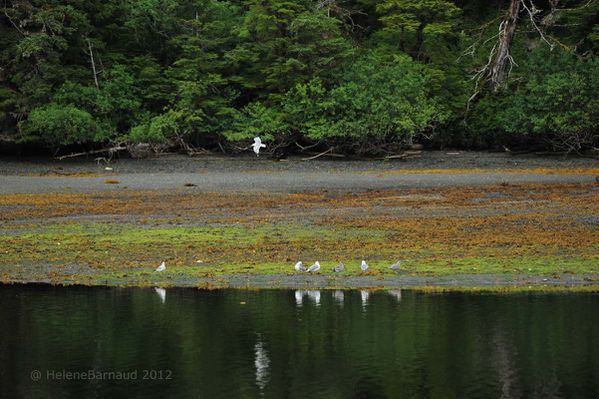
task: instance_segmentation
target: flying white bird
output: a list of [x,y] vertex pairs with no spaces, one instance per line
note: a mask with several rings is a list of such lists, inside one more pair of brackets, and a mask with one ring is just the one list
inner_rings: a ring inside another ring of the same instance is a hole
[[364,261],[366,260],[362,260],[360,268],[361,268],[362,272],[365,272],[369,267],[367,263]]
[[337,266],[333,267],[332,271],[336,273],[342,272],[344,269],[344,265],[341,261]]
[[300,261],[296,263],[294,267],[295,271],[300,272],[306,271],[306,268],[301,261]]
[[394,270],[399,270],[401,266],[401,262],[399,259],[397,262],[389,266],[389,269]]
[[319,262],[317,261],[307,269],[308,270],[306,271],[311,273],[319,271],[321,267]]
[[166,270],[166,266],[164,261],[154,270],[157,272],[164,272],[162,271]]
[[166,290],[163,288],[158,287],[154,287],[155,292],[157,293],[160,298],[162,303],[165,303],[166,299]]
[[255,137],[254,139],[254,143],[251,145],[253,148],[253,150],[257,156],[259,156],[260,148],[265,148],[266,146],[266,145],[262,143],[261,139],[259,137]]

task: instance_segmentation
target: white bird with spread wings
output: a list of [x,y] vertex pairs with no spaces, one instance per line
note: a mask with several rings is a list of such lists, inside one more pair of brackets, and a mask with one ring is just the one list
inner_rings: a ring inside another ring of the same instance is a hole
[[262,142],[259,136],[254,138],[254,142],[251,146],[253,147],[253,150],[257,156],[259,156],[260,148],[266,148],[266,145],[262,143]]

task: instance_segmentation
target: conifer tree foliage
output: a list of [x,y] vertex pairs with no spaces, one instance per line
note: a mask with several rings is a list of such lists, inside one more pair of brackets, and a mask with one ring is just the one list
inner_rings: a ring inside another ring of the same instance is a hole
[[336,147],[337,151],[365,154],[393,151],[413,142],[483,148],[524,145],[577,153],[598,145],[597,60],[599,49],[599,0],[510,0],[494,2],[479,0],[109,0],[8,0],[0,2],[0,147],[7,143],[35,143],[56,151],[65,146],[100,147],[122,143],[147,142],[173,148],[203,147],[228,151],[247,146],[246,140],[258,136],[284,147],[297,143]]

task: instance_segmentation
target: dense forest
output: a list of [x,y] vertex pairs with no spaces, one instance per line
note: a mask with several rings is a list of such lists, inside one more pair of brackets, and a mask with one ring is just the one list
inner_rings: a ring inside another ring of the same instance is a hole
[[599,0],[186,0],[44,0],[2,0],[0,16],[0,147],[42,146],[55,154],[76,148],[89,149],[147,143],[156,151],[178,149],[192,153],[206,149],[233,152],[246,148],[254,136],[260,136],[272,153],[280,156],[309,147],[359,155],[390,153],[417,142],[432,148],[449,147],[507,149],[530,148],[581,153],[599,145]]

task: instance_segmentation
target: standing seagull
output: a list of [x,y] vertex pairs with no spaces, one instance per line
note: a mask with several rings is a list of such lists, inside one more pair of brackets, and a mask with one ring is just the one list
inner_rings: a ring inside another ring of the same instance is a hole
[[397,262],[389,266],[389,269],[394,270],[399,270],[401,266],[401,262],[399,259]]
[[320,269],[320,263],[317,261],[307,269],[307,272],[313,273],[314,272],[318,272]]
[[344,265],[341,261],[337,266],[333,267],[332,271],[336,273],[342,272],[344,269]]
[[266,146],[266,145],[262,143],[261,139],[259,137],[255,137],[254,139],[254,143],[252,144],[253,150],[258,157],[259,155],[260,148],[265,148]]
[[154,270],[157,272],[164,272],[162,271],[166,270],[166,266],[164,261]]
[[364,261],[366,260],[362,260],[360,268],[361,268],[362,272],[365,272],[369,267],[367,263]]
[[298,261],[295,265],[294,267],[295,271],[300,272],[306,271],[306,268],[301,261]]

